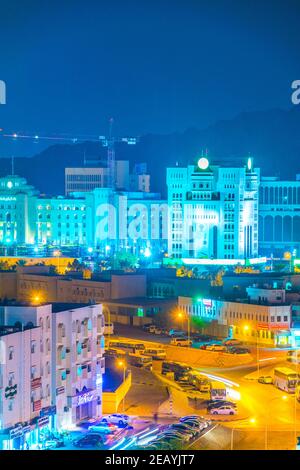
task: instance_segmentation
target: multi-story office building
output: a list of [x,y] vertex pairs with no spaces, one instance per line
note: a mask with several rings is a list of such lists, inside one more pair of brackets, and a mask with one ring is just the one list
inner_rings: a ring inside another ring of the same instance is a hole
[[27,185],[26,179],[16,176],[0,177],[0,245],[11,246],[11,245],[28,246],[41,245],[96,248],[107,254],[108,249],[112,253],[122,247],[137,254],[146,249],[150,251],[165,249],[167,236],[166,224],[167,220],[166,211],[167,206],[158,193],[152,193],[144,191],[119,191],[108,188],[98,188],[88,192],[74,192],[68,197],[43,197],[33,188]]
[[[99,166],[95,164],[92,166],[77,167],[71,168],[72,167],[65,168],[65,193],[67,197],[74,192],[90,192],[98,188],[107,188],[109,184],[109,171],[106,165]],[[132,174],[130,174],[129,161],[123,160],[116,160],[114,164],[114,181],[116,190],[133,191],[150,192],[150,176],[147,172],[147,165],[142,163],[134,165]]]
[[252,160],[248,159],[247,166],[240,168],[230,168],[211,165],[207,158],[201,157],[196,165],[191,165],[186,168],[175,167],[167,169],[168,202],[170,212],[168,246],[168,253],[176,258],[184,258],[193,259],[198,258],[229,259],[239,259],[252,258],[258,256],[258,194],[260,175],[260,170],[252,167]]
[[262,177],[260,189],[259,208],[259,240],[260,252],[264,253],[269,256],[273,253],[274,256],[281,256],[286,251],[293,253],[300,253],[300,179],[298,174],[296,181],[282,181],[276,177]]

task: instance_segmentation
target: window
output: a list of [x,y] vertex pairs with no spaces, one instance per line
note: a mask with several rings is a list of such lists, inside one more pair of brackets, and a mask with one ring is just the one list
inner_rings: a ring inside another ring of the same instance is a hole
[[281,320],[281,316],[277,316],[277,322],[280,322]]
[[274,322],[275,317],[273,316],[271,316],[271,322]]
[[284,322],[287,322],[288,320],[288,316],[284,316]]
[[32,354],[36,352],[36,341],[34,340],[32,341],[31,342],[31,352]]
[[8,376],[8,386],[10,387],[14,385],[14,383],[15,377],[14,372],[10,372]]
[[15,347],[11,346],[9,348],[9,360],[12,360],[14,357],[14,348]]
[[36,377],[36,366],[32,366],[31,369],[31,380],[34,380]]
[[13,411],[14,403],[14,399],[10,399],[8,403],[8,411]]

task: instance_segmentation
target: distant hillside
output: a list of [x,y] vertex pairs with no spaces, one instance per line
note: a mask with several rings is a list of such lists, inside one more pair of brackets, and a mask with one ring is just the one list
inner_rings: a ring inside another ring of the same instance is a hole
[[[151,134],[143,136],[138,144],[134,146],[121,143],[116,145],[116,159],[129,159],[132,163],[139,162],[147,162],[152,179],[152,189],[166,194],[165,181],[166,167],[173,166],[178,162],[180,166],[193,162],[203,149],[208,149],[210,160],[217,163],[228,161],[239,163],[245,160],[249,153],[254,157],[255,165],[260,166],[264,175],[279,175],[283,178],[295,179],[295,174],[300,171],[300,106],[295,106],[289,110],[273,110],[262,112],[243,113],[231,120],[221,121],[205,129],[189,129],[182,133],[177,133],[169,135],[157,135]],[[82,166],[84,151],[87,157],[105,159],[106,155],[106,149],[93,142],[86,143],[55,145],[30,158],[18,158],[16,162],[16,173],[27,178],[29,182],[45,193],[52,194],[64,194],[64,167],[69,166]],[[0,159],[0,175],[7,175],[10,171],[10,161],[6,159]]]

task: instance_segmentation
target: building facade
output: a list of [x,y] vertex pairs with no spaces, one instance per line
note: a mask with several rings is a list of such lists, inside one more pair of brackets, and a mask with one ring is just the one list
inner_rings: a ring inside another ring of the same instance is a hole
[[281,257],[285,250],[295,255],[300,252],[300,179],[298,174],[296,181],[282,181],[278,178],[274,177],[262,177],[260,186],[259,209],[259,239],[260,251],[268,256],[272,255]]
[[43,197],[32,187],[28,185],[25,179],[14,175],[0,179],[0,246],[6,247],[17,246],[42,247],[46,246],[59,247],[77,247],[83,249],[97,249],[100,253],[108,254],[123,248],[136,254],[146,249],[159,252],[166,249],[167,231],[166,224],[168,219],[167,215],[163,217],[167,210],[166,202],[160,198],[160,194],[143,191],[119,191],[104,187],[82,192],[74,192],[68,197]]
[[0,369],[0,399],[1,403],[0,410],[0,445],[3,449],[36,448],[41,441],[44,433],[56,428],[55,408],[51,391],[52,359],[52,343],[51,306],[28,307],[6,306],[0,306],[0,325],[5,325],[0,328],[1,362]]
[[248,301],[228,301],[224,300],[184,297],[178,297],[178,308],[184,312],[186,316],[202,319],[208,325],[213,322],[225,326],[224,335],[230,337],[249,343],[283,347],[291,345],[292,341],[290,329],[291,327],[291,306],[283,303],[277,304],[272,303],[266,304],[257,303],[253,299],[253,304]]
[[239,168],[228,168],[211,165],[207,158],[201,157],[196,165],[191,165],[186,168],[175,167],[167,169],[167,175],[169,218],[168,254],[176,258],[183,258],[192,259],[201,258],[224,259],[239,259],[252,258],[258,256],[258,195],[260,175],[260,170],[252,167],[252,160],[248,159],[247,167]]
[[52,313],[53,343],[53,351],[52,358],[53,362],[52,389],[55,400],[57,416],[57,428],[63,428],[73,426],[83,420],[102,416],[102,375],[105,369],[104,358],[104,319],[101,305],[77,306],[72,307],[66,304],[54,304]]

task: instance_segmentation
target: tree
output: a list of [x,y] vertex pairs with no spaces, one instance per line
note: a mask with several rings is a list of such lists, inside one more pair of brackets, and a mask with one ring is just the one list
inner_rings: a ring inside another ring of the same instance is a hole
[[134,254],[126,252],[127,251],[123,251],[115,254],[109,258],[108,263],[112,270],[113,269],[118,270],[122,270],[128,272],[130,272],[135,271],[138,266],[138,258]]

